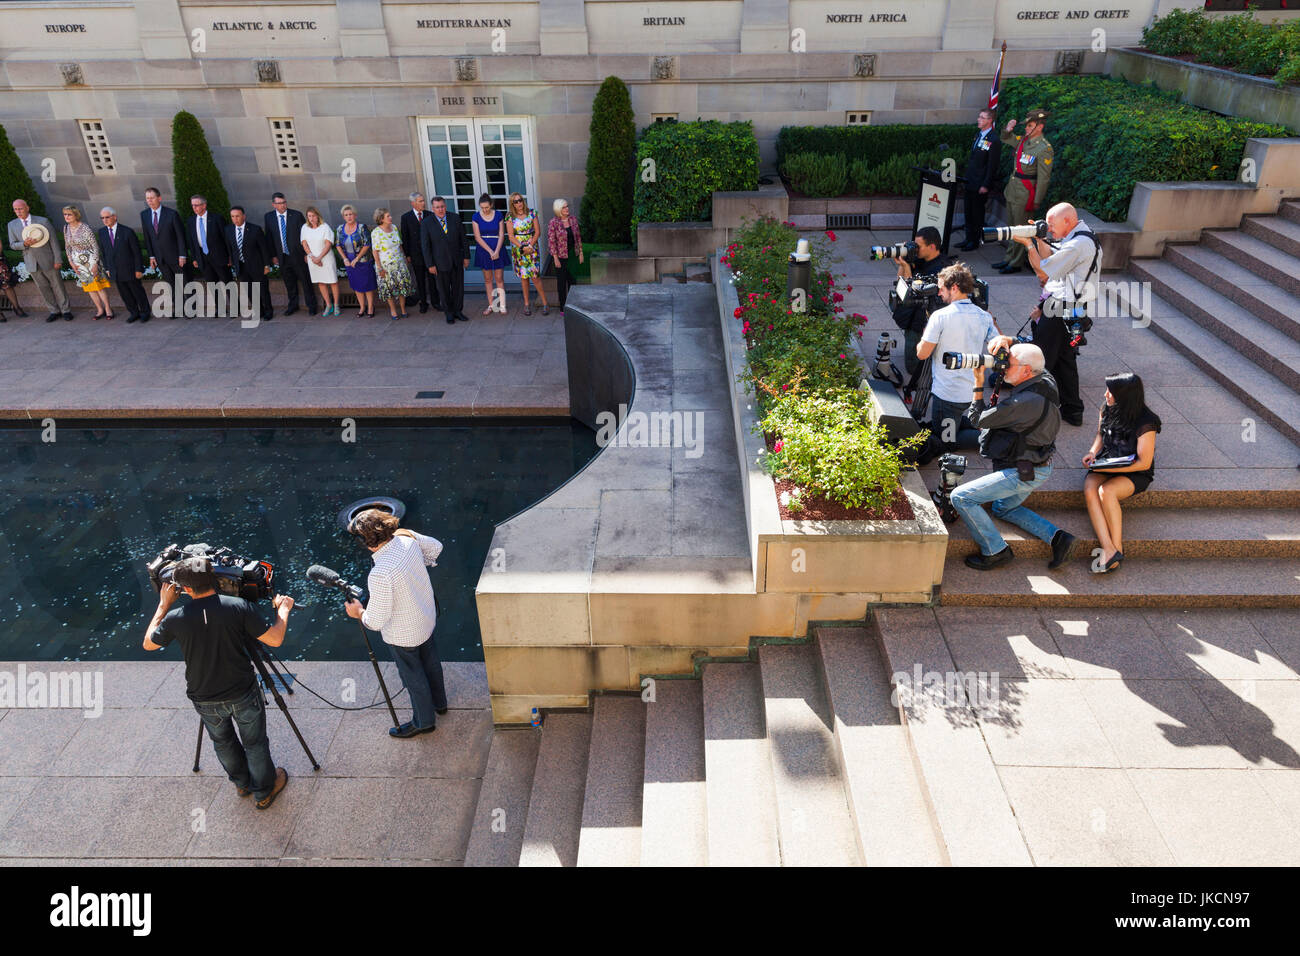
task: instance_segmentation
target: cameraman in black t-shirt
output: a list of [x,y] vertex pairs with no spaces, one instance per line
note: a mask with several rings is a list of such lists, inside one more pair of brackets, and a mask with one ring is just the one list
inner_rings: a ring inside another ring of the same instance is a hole
[[[893,310],[892,316],[897,327],[904,331],[904,356],[908,376],[914,375],[920,364],[916,351],[932,310],[943,307],[944,303],[936,296],[928,300],[909,291]],[[920,228],[913,238],[918,248],[915,263],[900,257],[894,259],[898,267],[897,276],[908,283],[914,278],[933,278],[953,260],[941,253],[942,236],[934,226]]]
[[[269,752],[264,701],[249,654],[249,642],[255,640],[274,648],[283,643],[289,613],[295,604],[291,597],[276,595],[272,601],[278,617],[269,630],[253,605],[241,598],[217,594],[217,579],[207,557],[191,557],[179,563],[160,592],[158,607],[150,623],[142,647],[153,652],[179,638],[186,666],[187,693],[208,731],[220,761],[241,797],[254,794],[257,809],[267,809],[287,784],[287,771],[275,767]],[[171,610],[179,588],[191,599],[187,604]]]

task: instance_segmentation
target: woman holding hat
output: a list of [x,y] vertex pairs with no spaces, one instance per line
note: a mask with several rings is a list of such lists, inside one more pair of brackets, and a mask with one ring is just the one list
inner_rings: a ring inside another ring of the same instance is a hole
[[100,251],[97,238],[93,229],[83,221],[79,209],[72,205],[63,206],[63,217],[65,221],[64,242],[68,260],[83,290],[89,294],[97,309],[94,319],[106,318],[110,320],[114,317],[107,293],[110,285],[100,261]]

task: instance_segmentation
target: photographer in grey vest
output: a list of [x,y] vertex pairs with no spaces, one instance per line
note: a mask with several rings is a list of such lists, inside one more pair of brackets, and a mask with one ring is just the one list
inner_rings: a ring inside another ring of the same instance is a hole
[[[1032,341],[1043,351],[1046,369],[1051,373],[1059,388],[1062,421],[1073,426],[1081,426],[1084,405],[1079,393],[1077,346],[1071,343],[1072,335],[1067,326],[1073,310],[1082,309],[1090,316],[1094,308],[1102,260],[1101,248],[1096,236],[1081,222],[1074,207],[1062,202],[1048,210],[1046,221],[1055,249],[1042,239],[1019,238],[1014,240],[1026,246],[1030,265],[1044,286],[1039,305],[1034,311]],[[1086,332],[1092,321],[1086,318],[1081,331]]]
[[[28,203],[22,199],[15,199],[12,205],[16,218],[8,223],[8,239],[10,248],[23,254],[23,261],[37,288],[50,311],[46,321],[54,321],[60,317],[70,321],[73,317],[60,273],[62,261],[62,251],[55,231],[47,218],[32,214]],[[23,232],[29,225],[39,225],[44,227],[48,235],[48,240],[38,246],[31,237],[24,239]]]

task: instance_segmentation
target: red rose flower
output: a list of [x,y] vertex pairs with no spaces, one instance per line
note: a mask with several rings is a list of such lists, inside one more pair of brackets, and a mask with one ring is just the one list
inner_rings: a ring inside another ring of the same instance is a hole
[[837,241],[837,238],[834,232],[830,230],[826,230],[826,235],[830,238],[832,242]]

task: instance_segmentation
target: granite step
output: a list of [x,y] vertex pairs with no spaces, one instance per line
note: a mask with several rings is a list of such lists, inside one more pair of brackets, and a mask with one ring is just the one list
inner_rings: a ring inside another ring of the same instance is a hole
[[780,866],[781,860],[774,780],[764,725],[764,700],[758,663],[707,663],[702,678],[707,803],[708,859],[710,866]]
[[[972,705],[989,707],[990,701],[969,700],[964,683],[953,682],[951,697],[947,692],[947,676],[959,674],[941,634],[933,609],[927,608],[877,608],[869,625],[874,629],[884,671],[897,690],[897,705],[926,798],[935,820],[934,832],[944,859],[955,866],[1027,866],[1033,863],[979,725],[979,718]],[[941,674],[943,691],[935,693],[924,680],[919,688],[911,675]]]
[[816,649],[811,643],[760,646],[759,651],[767,739],[775,792],[782,864],[788,866],[858,866],[857,833],[851,816],[834,741],[834,721],[820,673]]
[[1241,265],[1211,249],[1195,245],[1181,245],[1166,247],[1164,260],[1172,264],[1293,339],[1300,341],[1300,298],[1288,291],[1271,283],[1256,271]]
[[519,866],[573,866],[577,865],[592,721],[590,714],[550,714],[544,719],[528,808]]
[[[1227,349],[1235,351],[1295,391],[1300,392],[1300,340],[1291,337],[1166,260],[1132,260],[1129,269],[1141,279],[1151,282],[1153,293],[1216,337],[1221,343],[1216,352],[1208,353],[1216,358]],[[1160,320],[1158,312],[1153,318],[1153,324]]]
[[1288,200],[1281,203],[1279,209],[1279,216],[1292,222],[1300,224],[1300,202],[1293,200]]
[[896,703],[891,699],[892,687],[873,636],[864,627],[820,627],[816,632],[818,655],[834,719],[834,742],[857,838],[858,853],[865,866],[942,866],[948,862],[936,833],[933,812],[918,773]]
[[1201,246],[1213,251],[1251,271],[1258,277],[1279,287],[1296,296],[1300,296],[1300,258],[1288,255],[1267,242],[1239,230],[1227,231],[1207,230],[1202,233]]
[[1300,444],[1300,416],[1296,414],[1300,404],[1296,389],[1256,364],[1251,358],[1225,345],[1220,338],[1180,311],[1157,294],[1152,303],[1151,330],[1187,358],[1211,379],[1218,383],[1294,443]]
[[1075,562],[1050,573],[1038,559],[1017,557],[1012,563],[990,571],[977,571],[956,560],[946,563],[939,602],[946,606],[1125,607],[1258,607],[1267,608],[1300,607],[1300,559],[1235,559],[1227,563],[1216,556],[1196,559],[1127,559],[1120,569],[1107,574],[1091,573],[1089,562]]
[[[1126,557],[1141,558],[1300,558],[1300,512],[1289,509],[1124,509],[1123,520],[1123,549]],[[1035,509],[1041,516],[1078,537],[1075,561],[1086,561],[1098,545],[1086,510],[1077,509]],[[1019,558],[1045,560],[1051,557],[1050,545],[1016,527],[995,519],[998,529]],[[948,525],[949,537],[947,552],[950,559],[959,559],[978,550],[964,522]]]
[[642,866],[707,866],[708,839],[702,682],[694,679],[670,680],[659,679],[654,682],[654,699],[646,707],[641,862]]
[[594,701],[577,862],[577,866],[639,866],[641,857],[642,801],[646,706],[638,696],[601,695]]
[[536,728],[497,730],[493,735],[464,862],[464,866],[515,866],[519,864],[524,840],[529,799],[534,777],[541,734]]
[[1291,218],[1295,214],[1291,212],[1284,215],[1274,216],[1248,216],[1243,218],[1241,226],[1242,231],[1265,242],[1289,256],[1300,258],[1300,223]]

